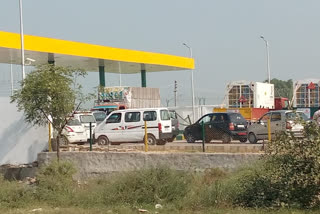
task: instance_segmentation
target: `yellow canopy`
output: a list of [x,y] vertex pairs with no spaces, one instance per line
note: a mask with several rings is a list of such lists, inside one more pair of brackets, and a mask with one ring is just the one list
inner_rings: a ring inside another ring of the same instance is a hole
[[[88,71],[97,71],[99,65],[105,65],[105,72],[119,73],[119,61],[120,63],[121,73],[125,73],[129,74],[133,73],[137,73],[141,71],[141,65],[144,64],[146,72],[151,72],[194,69],[194,60],[190,58],[164,54],[116,48],[90,44],[64,40],[28,35],[24,35],[24,39],[25,59],[30,58],[35,60],[31,65],[35,65],[47,63],[49,58],[54,57],[55,64],[59,65],[80,67]],[[20,34],[0,31],[0,63],[17,64],[21,64],[21,51]]]

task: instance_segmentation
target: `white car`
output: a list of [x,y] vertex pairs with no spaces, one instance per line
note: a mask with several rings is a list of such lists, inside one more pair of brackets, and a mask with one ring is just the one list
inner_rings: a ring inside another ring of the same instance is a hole
[[106,119],[96,127],[95,132],[95,138],[99,144],[106,145],[104,144],[114,143],[118,144],[122,142],[143,142],[145,137],[145,125],[144,121],[147,121],[147,138],[148,144],[152,145],[157,144],[161,145],[165,144],[168,140],[172,138],[172,128],[171,119],[167,108],[144,108],[142,109],[129,109],[113,111],[114,112],[110,113]]
[[306,115],[302,112],[289,110],[279,110],[275,111],[271,111],[263,115],[258,121],[259,122],[254,123],[248,127],[248,139],[250,143],[255,143],[259,140],[268,140],[268,129],[267,122],[269,118],[270,120],[271,134],[271,138],[274,138],[276,133],[279,132],[284,131],[289,133],[293,133],[295,137],[303,137],[303,130],[304,128],[300,121],[302,120],[307,121],[309,120]]
[[92,112],[77,112],[72,116],[76,119],[78,119],[84,128],[86,132],[88,141],[90,138],[90,124],[91,122],[92,133],[93,135],[94,131],[94,130],[97,125],[97,124],[96,120]]
[[63,136],[61,139],[61,145],[66,145],[69,143],[83,143],[87,142],[87,137],[85,129],[82,125],[79,120],[75,119],[70,119],[67,124],[63,130],[62,134]]

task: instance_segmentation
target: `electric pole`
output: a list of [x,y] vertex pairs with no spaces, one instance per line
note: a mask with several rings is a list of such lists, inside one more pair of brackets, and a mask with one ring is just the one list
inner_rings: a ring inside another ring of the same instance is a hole
[[177,82],[175,79],[174,84],[174,94],[175,108],[177,105]]

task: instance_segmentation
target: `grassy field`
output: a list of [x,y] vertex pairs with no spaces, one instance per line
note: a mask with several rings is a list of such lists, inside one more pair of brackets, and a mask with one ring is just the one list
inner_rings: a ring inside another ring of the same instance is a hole
[[[210,169],[204,172],[198,173],[176,171],[165,167],[161,167],[131,172],[116,174],[107,178],[97,178],[85,181],[76,181],[71,177],[76,171],[70,163],[53,163],[47,167],[41,169],[37,176],[37,181],[32,184],[4,180],[0,177],[0,213],[16,214],[25,213],[71,214],[128,213],[152,213],[205,214],[209,213],[217,214],[287,214],[320,213],[320,209],[309,210],[305,209],[285,209],[280,207],[291,207],[283,204],[266,209],[262,207],[258,209],[251,208],[242,202],[243,199],[247,200],[248,191],[243,190],[243,181],[245,185],[253,172],[247,169],[236,173],[230,173],[217,169]],[[249,193],[255,194],[256,189],[251,189],[251,184]],[[161,204],[161,208],[155,209],[156,204]]]
[[[0,209],[0,213],[11,214],[39,213],[46,214],[117,214],[129,214],[142,213],[144,212],[139,212],[139,208],[120,207],[106,208],[77,208],[73,207],[69,208],[54,208],[43,206],[38,206],[36,207],[25,208],[19,209]],[[295,210],[285,209],[275,210],[253,209],[234,208],[232,209],[219,209],[215,208],[199,210],[177,210],[174,208],[168,208],[156,209],[152,207],[146,207],[142,208],[148,211],[144,213],[172,214],[232,214],[317,214],[320,212],[316,210],[314,211],[308,210],[302,211],[304,210]],[[32,211],[36,209],[39,211]]]

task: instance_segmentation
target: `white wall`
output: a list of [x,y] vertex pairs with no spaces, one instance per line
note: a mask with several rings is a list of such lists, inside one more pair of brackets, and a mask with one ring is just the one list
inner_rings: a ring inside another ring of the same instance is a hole
[[35,127],[29,124],[24,121],[24,117],[22,112],[17,112],[16,103],[10,104],[10,97],[0,97],[0,165],[5,164],[18,164],[31,163],[37,159],[37,154],[43,150],[47,149],[48,137],[48,131],[47,127]]

